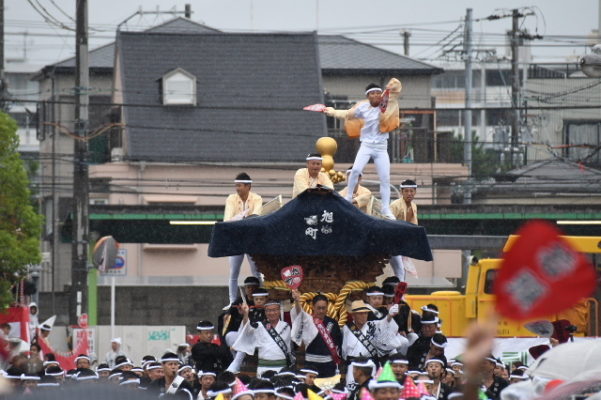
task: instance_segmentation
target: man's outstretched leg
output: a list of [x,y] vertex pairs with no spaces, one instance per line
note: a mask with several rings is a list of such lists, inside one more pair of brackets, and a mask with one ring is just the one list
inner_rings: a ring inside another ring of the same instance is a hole
[[350,202],[352,202],[352,196],[354,192],[355,188],[358,183],[359,177],[372,156],[370,149],[367,145],[361,144],[360,148],[357,154],[350,174],[349,175],[349,179],[347,187],[347,194],[346,199]]

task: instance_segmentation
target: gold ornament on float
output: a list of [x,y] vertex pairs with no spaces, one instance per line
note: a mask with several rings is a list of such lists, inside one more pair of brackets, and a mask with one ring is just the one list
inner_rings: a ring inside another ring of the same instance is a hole
[[317,152],[323,155],[328,155],[333,157],[337,150],[337,143],[335,139],[331,137],[322,137],[317,140],[315,145]]
[[332,156],[330,155],[322,155],[322,167],[328,172],[332,172],[332,169],[334,165],[334,160]]
[[327,173],[334,184],[344,181],[346,178],[345,174],[339,171],[334,171],[334,161],[333,157],[337,150],[337,143],[335,139],[330,137],[320,137],[316,142],[315,146],[317,151],[321,154],[323,159],[322,163],[322,167],[321,171]]

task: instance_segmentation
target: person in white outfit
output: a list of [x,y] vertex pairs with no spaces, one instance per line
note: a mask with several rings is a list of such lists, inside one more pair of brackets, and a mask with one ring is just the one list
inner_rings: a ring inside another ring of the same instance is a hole
[[251,322],[249,318],[249,306],[244,303],[241,307],[243,315],[243,319],[238,338],[233,346],[233,350],[252,355],[258,350],[258,356],[257,377],[261,377],[261,375],[268,371],[273,371],[278,372],[283,368],[295,364],[294,356],[291,345],[291,330],[289,325],[280,319],[280,303],[276,301],[270,301],[265,304],[265,309],[266,321],[256,322]]
[[120,337],[116,337],[111,340],[111,350],[106,353],[105,359],[105,363],[109,365],[110,368],[114,368],[116,364],[115,361],[117,357],[122,356],[127,357],[125,353],[121,350],[122,341]]
[[324,112],[328,116],[346,120],[355,119],[362,120],[363,124],[360,133],[360,140],[361,144],[355,159],[348,181],[348,190],[345,198],[351,203],[354,191],[364,168],[371,159],[374,161],[380,183],[381,209],[381,214],[390,219],[395,219],[389,208],[390,200],[390,161],[388,153],[388,131],[381,131],[381,113],[380,104],[382,100],[382,87],[373,83],[367,86],[365,93],[367,100],[359,103],[349,110],[336,110],[331,107],[327,107]]

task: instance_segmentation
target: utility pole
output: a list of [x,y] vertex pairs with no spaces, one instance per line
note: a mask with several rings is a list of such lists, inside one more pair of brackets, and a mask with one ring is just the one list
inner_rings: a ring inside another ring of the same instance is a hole
[[468,8],[466,11],[464,37],[465,71],[465,99],[464,124],[464,163],[468,169],[467,189],[464,196],[464,204],[471,204],[472,155],[472,113],[471,109],[472,105],[472,9]]
[[78,316],[87,311],[87,273],[89,229],[88,213],[89,209],[89,194],[88,157],[88,143],[85,139],[88,127],[89,85],[88,40],[88,11],[87,0],[76,0],[76,64],[75,97],[75,134],[80,138],[74,141],[74,174],[73,197],[72,261],[70,301],[70,324],[76,324]]
[[520,103],[519,100],[520,82],[519,71],[519,41],[518,37],[519,27],[519,18],[523,16],[518,9],[512,9],[512,16],[511,47],[511,90],[512,88],[511,97],[512,107],[510,153],[511,157],[510,163],[513,166],[515,162],[515,151],[518,145],[518,141],[520,120],[520,113],[518,107]]
[[410,41],[411,32],[404,30],[402,33],[403,37],[403,41],[404,53],[405,56],[409,56],[410,52]]
[[6,90],[5,75],[4,60],[5,62],[4,46],[5,42],[4,37],[4,0],[0,0],[0,107],[4,110],[6,102],[5,98]]

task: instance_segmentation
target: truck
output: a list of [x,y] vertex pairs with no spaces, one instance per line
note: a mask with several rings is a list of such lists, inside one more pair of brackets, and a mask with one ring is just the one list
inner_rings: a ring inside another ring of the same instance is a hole
[[[503,259],[495,259],[489,258],[473,262],[469,268],[464,293],[457,291],[435,291],[428,295],[407,295],[406,300],[413,310],[418,310],[423,306],[430,304],[436,305],[439,310],[439,317],[443,323],[443,332],[450,337],[464,335],[467,327],[471,322],[490,318],[493,313],[495,301],[495,297],[493,293],[493,282]],[[537,320],[555,321],[565,319],[577,327],[576,336],[598,336],[599,330],[598,318],[599,314],[599,301],[593,297],[584,299],[566,311]],[[563,236],[576,250],[590,256],[594,264],[598,262],[596,258],[601,251],[601,237],[589,236]],[[528,330],[521,324],[501,318],[498,322],[497,329],[497,337],[535,337],[536,335]],[[510,235],[502,251],[507,252],[519,236]]]

